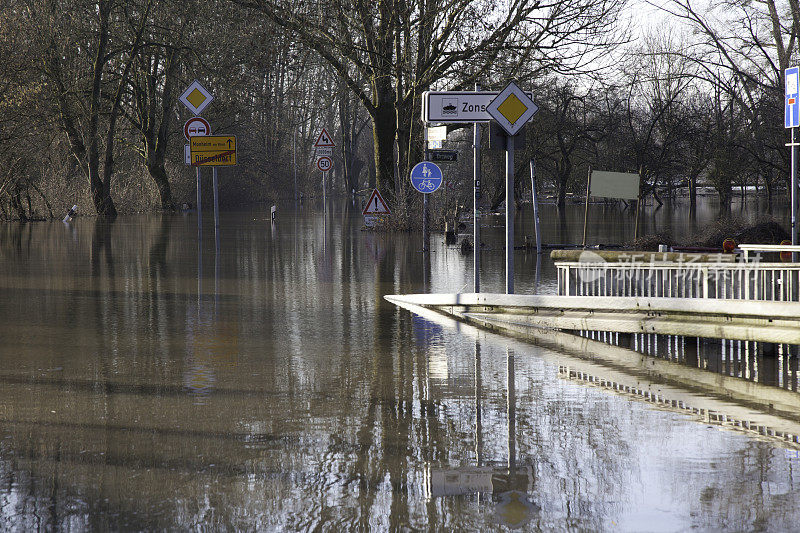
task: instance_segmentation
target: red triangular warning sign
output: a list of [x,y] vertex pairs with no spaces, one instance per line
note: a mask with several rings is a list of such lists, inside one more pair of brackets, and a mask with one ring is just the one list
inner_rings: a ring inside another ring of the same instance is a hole
[[334,147],[335,145],[331,137],[324,128],[323,128],[318,137],[316,142],[314,146],[317,147]]
[[374,189],[372,194],[369,199],[362,212],[363,215],[371,215],[390,214],[389,208],[377,189]]

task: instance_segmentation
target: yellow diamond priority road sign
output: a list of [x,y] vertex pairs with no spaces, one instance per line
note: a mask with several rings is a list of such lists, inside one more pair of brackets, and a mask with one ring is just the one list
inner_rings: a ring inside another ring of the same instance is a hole
[[193,114],[198,115],[208,106],[214,98],[209,91],[202,86],[199,81],[195,80],[182,94],[179,99]]
[[236,165],[236,136],[195,136],[190,138],[190,158],[192,166],[227,166]]
[[486,110],[490,115],[506,132],[510,136],[516,135],[525,124],[538,111],[538,107],[525,92],[520,89],[514,82],[510,82],[489,105]]

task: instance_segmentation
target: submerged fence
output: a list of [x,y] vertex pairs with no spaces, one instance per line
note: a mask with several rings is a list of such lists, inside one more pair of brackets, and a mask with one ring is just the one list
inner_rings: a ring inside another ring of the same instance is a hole
[[596,254],[590,253],[589,261],[556,261],[558,289],[558,295],[577,296],[619,296],[732,299],[797,302],[800,285],[800,264],[791,263],[727,262],[661,261],[654,259],[660,254],[648,254],[652,259],[648,261],[605,262]]

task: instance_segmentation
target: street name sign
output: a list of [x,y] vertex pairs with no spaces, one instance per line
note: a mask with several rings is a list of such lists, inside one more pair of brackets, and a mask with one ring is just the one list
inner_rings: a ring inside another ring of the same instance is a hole
[[236,136],[195,136],[190,139],[191,162],[192,166],[229,166],[236,165]]
[[189,141],[191,137],[200,135],[207,136],[211,134],[211,128],[209,123],[203,117],[196,116],[186,121],[184,128],[184,132],[186,140]]
[[386,215],[391,213],[388,206],[377,189],[374,189],[361,214],[365,216],[374,215]]
[[457,161],[458,152],[455,150],[430,150],[429,152],[430,160],[440,162],[453,162]]
[[794,128],[800,126],[800,67],[796,66],[785,70],[785,128]]
[[510,82],[487,107],[486,110],[490,115],[506,132],[510,136],[516,135],[525,124],[538,111],[538,107],[527,94],[518,87],[514,82]]
[[[462,123],[489,122],[493,120],[488,111],[489,104],[501,93],[497,91],[425,91],[422,98],[422,121],[429,123]],[[531,101],[534,95],[529,92],[525,94]]]
[[214,98],[209,91],[202,86],[198,80],[194,80],[181,95],[179,99],[193,114],[198,115],[209,105]]
[[436,164],[431,162],[423,161],[413,167],[411,173],[411,178],[412,186],[419,192],[426,194],[432,193],[441,186],[443,177],[441,169]]

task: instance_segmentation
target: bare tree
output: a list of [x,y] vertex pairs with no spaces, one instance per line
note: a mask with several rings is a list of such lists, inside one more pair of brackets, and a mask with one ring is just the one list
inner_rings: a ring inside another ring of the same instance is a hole
[[[58,108],[61,126],[68,139],[71,152],[88,181],[92,200],[99,216],[114,217],[118,214],[111,195],[111,183],[114,173],[114,161],[117,121],[122,113],[121,104],[133,61],[139,48],[151,7],[151,0],[147,0],[143,5],[105,0],[94,2],[77,1],[66,10],[63,3],[49,0],[31,0],[28,5],[31,19],[40,21],[36,30],[41,34],[44,45],[42,52],[42,69],[50,84],[51,94]],[[70,16],[77,13],[87,22],[79,27]]]
[[[394,146],[396,142],[398,154],[397,166],[402,176],[411,162],[411,143],[421,128],[414,126],[421,93],[433,86],[455,80],[468,84],[488,74],[503,50],[522,64],[547,47],[550,57],[557,58],[557,50],[567,55],[569,38],[589,35],[608,27],[608,18],[622,3],[615,0],[573,0],[549,3],[513,0],[505,7],[471,0],[442,1],[438,0],[403,1],[393,0],[343,2],[336,0],[319,3],[295,3],[273,0],[235,0],[261,12],[276,25],[294,33],[328,62],[362,104],[372,119],[377,186],[390,190],[396,190]],[[465,70],[471,72],[471,76],[463,76]]]
[[796,48],[800,25],[800,10],[797,0],[790,0],[782,12],[774,0],[759,0],[752,2],[737,2],[729,1],[711,5],[709,9],[699,10],[691,0],[672,0],[661,8],[688,24],[694,32],[696,43],[690,43],[671,54],[694,62],[698,66],[696,76],[711,87],[711,92],[718,93],[731,101],[736,111],[743,113],[742,124],[747,133],[738,148],[747,152],[754,161],[757,169],[766,186],[771,210],[773,181],[776,174],[787,176],[787,166],[783,148],[785,135],[780,117],[784,73]]

